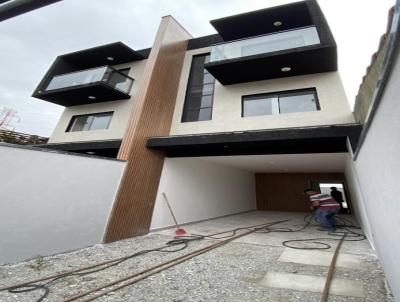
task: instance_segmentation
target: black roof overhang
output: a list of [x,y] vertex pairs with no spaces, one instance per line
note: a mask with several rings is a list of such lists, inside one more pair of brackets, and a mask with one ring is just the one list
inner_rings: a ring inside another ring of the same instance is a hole
[[[145,58],[141,53],[135,51],[120,41],[112,43],[87,49],[67,54],[61,56],[59,57],[66,61],[71,65],[78,66],[82,69],[90,68],[107,65],[116,65],[130,62],[135,61],[143,60]],[[108,58],[110,57],[114,59],[111,62]]]
[[[130,95],[119,90],[103,82],[95,82],[93,83],[52,90],[37,93],[36,97],[46,101],[50,102],[67,107],[71,106],[89,104],[119,100],[129,99]],[[87,97],[89,96],[93,96],[97,99],[92,100]]]
[[[334,43],[333,35],[330,31],[328,24],[316,0],[307,0],[263,9],[240,14],[213,20],[210,21],[211,25],[215,28],[224,41],[229,41],[262,35],[273,33],[278,31],[282,31],[314,25],[317,28],[320,38],[330,40]],[[274,26],[275,21],[283,22],[280,26]]]
[[[254,11],[217,19],[209,21],[211,24],[225,41],[229,41],[254,36],[262,35],[280,30],[285,30],[308,26],[312,24],[312,20],[307,3],[308,1],[301,1]],[[275,21],[279,21],[283,24],[278,27],[273,24]]]
[[[313,45],[313,46],[291,49],[239,58],[207,63],[205,67],[221,84],[226,85],[285,77],[326,72],[337,71],[337,56],[336,45]],[[282,67],[289,67],[292,69],[288,72],[283,72]]]
[[342,125],[337,125],[297,128],[276,129],[238,132],[220,133],[159,137],[152,137],[147,140],[147,148],[165,151],[168,157],[189,157],[212,156],[243,155],[280,154],[328,153],[347,152],[347,138],[349,138],[353,149],[355,149],[362,126],[359,124],[346,124]]

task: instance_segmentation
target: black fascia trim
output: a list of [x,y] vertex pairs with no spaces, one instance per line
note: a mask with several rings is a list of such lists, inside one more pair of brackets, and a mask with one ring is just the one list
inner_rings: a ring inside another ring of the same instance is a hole
[[[102,81],[85,84],[68,87],[46,91],[39,93],[39,92],[33,97],[40,99],[56,104],[67,107],[88,104],[104,102],[129,99],[130,95],[123,92]],[[95,100],[90,100],[86,99],[87,96],[100,89],[103,89],[103,94],[105,89],[113,96],[109,96],[106,98],[98,98]],[[78,94],[80,97],[66,97],[67,93],[71,93]],[[85,90],[90,88],[94,92],[89,93]],[[57,93],[59,95],[61,94],[65,97],[56,97]]]
[[108,65],[111,63],[114,65],[143,60],[144,56],[139,53],[120,41],[115,42],[90,48],[69,53],[60,56],[70,62],[81,61],[91,58],[95,58],[103,54],[107,55],[107,53],[119,53],[121,56],[121,58],[114,58],[115,61],[105,61],[109,63],[104,65]]
[[161,137],[152,137],[147,140],[147,147],[151,149],[162,150],[166,152],[167,156],[172,157],[211,156],[238,155],[265,154],[287,154],[347,152],[346,140],[348,136],[353,147],[356,144],[362,127],[360,124],[345,124],[337,125],[275,129],[235,132],[214,133]]
[[104,140],[102,141],[75,142],[65,143],[51,143],[40,145],[34,145],[41,148],[57,150],[71,151],[92,150],[112,149],[116,149],[120,148],[120,147],[122,140]]
[[136,51],[136,53],[140,54],[143,58],[144,59],[148,59],[149,56],[152,48],[144,48],[146,49],[141,49]]
[[[320,45],[323,45],[327,47],[337,47],[336,42],[333,35],[331,31],[328,23],[317,1],[315,0],[309,0],[305,2],[310,12],[311,19],[317,30],[320,41]],[[337,60],[337,58],[334,59]]]
[[[311,16],[307,6],[308,2],[314,0],[306,0],[267,8],[235,15],[212,20],[210,22],[211,24],[225,41],[230,41],[255,36],[271,33],[276,31],[289,30],[295,28],[313,25]],[[283,23],[279,26],[274,26],[273,21],[280,21]]]

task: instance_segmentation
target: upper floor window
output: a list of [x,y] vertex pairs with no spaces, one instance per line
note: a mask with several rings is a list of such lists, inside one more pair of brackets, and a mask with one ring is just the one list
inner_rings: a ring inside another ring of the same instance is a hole
[[242,117],[265,115],[275,115],[296,112],[304,112],[320,110],[316,91],[315,87],[310,89],[307,89],[274,93],[261,94],[259,95],[243,96],[242,101]]
[[73,116],[65,132],[86,131],[93,130],[108,129],[113,113],[114,112],[103,112],[105,113],[100,113],[83,115],[79,115]]
[[182,122],[202,121],[207,120],[211,120],[212,116],[213,96],[215,79],[204,67],[205,63],[209,62],[209,54],[194,56],[192,62],[188,83],[185,100],[182,118]]

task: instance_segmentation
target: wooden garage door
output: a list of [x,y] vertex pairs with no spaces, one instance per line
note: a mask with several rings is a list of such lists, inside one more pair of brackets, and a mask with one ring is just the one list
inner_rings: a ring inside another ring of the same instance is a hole
[[301,212],[309,212],[309,204],[307,198],[303,193],[305,188],[311,187],[311,181],[344,181],[344,173],[272,173],[270,174],[262,173],[260,174],[256,174],[256,188],[257,210],[264,210],[288,211]]

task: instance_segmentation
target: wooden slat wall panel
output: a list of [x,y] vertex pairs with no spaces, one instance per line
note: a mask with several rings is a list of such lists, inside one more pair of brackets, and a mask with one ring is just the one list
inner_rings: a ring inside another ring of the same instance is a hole
[[315,180],[324,181],[344,181],[345,179],[343,173],[269,173],[256,174],[256,190],[257,210],[264,210],[286,211],[301,212],[309,212],[309,205],[307,197],[303,193],[306,188],[310,187],[310,182]]
[[129,161],[128,162],[109,220],[104,239],[106,243],[148,233],[150,226],[153,209],[164,160],[164,152],[146,149],[146,141],[148,137],[169,135],[181,71],[188,41],[192,37],[170,16],[166,16],[162,20],[146,66],[139,90],[135,99],[135,104],[131,114],[130,120],[117,158]]

